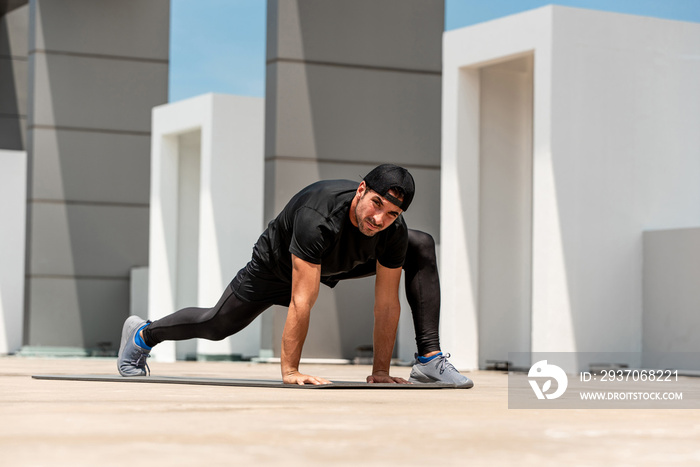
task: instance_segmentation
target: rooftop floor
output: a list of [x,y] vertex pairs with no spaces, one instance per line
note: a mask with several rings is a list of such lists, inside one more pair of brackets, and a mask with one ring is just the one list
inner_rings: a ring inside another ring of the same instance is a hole
[[[388,390],[335,390],[311,391],[286,389],[34,380],[32,374],[116,374],[115,359],[48,359],[9,357],[0,359],[0,464],[10,466],[102,466],[138,464],[151,466],[234,465],[410,465],[499,466],[608,465],[613,466],[668,465],[697,465],[700,461],[700,410],[508,410],[508,377],[504,372],[470,372],[476,386],[469,390],[398,391]],[[220,362],[153,363],[149,366],[155,375],[256,379],[280,379],[278,365]],[[364,366],[340,365],[305,365],[302,370],[331,379],[363,381],[371,368]],[[408,367],[395,367],[392,374],[408,378]]]

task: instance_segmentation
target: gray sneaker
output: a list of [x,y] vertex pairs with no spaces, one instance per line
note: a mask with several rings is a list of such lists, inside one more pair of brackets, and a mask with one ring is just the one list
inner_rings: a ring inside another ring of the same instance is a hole
[[130,316],[125,322],[123,326],[121,342],[117,360],[117,365],[119,372],[122,376],[141,376],[150,375],[150,370],[147,364],[147,359],[149,356],[150,351],[135,344],[135,334],[140,328],[149,322],[137,316]]
[[409,382],[416,383],[445,383],[454,384],[459,388],[470,388],[474,385],[473,381],[461,374],[455,368],[447,359],[451,354],[441,354],[426,363],[421,363],[417,358],[410,373]]

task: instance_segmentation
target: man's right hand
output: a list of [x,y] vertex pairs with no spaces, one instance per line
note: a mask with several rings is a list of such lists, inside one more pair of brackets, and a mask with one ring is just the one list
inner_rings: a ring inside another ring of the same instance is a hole
[[332,384],[331,382],[323,378],[299,373],[300,372],[291,372],[283,375],[283,382],[286,384],[295,384],[299,385],[310,384],[317,385],[328,384]]

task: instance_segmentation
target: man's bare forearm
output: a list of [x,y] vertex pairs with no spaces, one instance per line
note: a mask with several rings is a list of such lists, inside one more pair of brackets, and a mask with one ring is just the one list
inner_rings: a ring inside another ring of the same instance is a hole
[[372,375],[388,375],[391,362],[400,313],[400,304],[394,305],[375,310],[374,331],[374,345],[373,366]]
[[308,329],[310,318],[310,307],[306,306],[299,307],[292,302],[289,308],[282,338],[281,361],[281,366],[282,374],[286,375],[298,372],[301,355]]

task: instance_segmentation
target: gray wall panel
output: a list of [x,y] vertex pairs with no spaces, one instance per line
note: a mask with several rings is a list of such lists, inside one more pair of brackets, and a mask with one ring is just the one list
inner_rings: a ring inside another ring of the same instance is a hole
[[0,115],[0,149],[17,150],[25,150],[26,144],[26,117],[6,116]]
[[311,0],[295,1],[284,0],[268,2],[268,13],[276,24],[274,35],[269,36],[268,60],[277,58],[338,63],[367,66],[429,70],[441,72],[441,55],[434,52],[441,50],[441,34],[433,34],[434,30],[442,32],[444,24],[444,9],[442,1],[411,0],[361,0],[345,1]]
[[[439,241],[439,208],[442,32],[444,16],[444,2],[440,0],[359,0],[355,1],[307,0],[269,0],[268,4],[266,116],[265,212],[267,220],[275,216],[299,189],[319,179],[344,178],[358,181],[378,163],[391,162],[406,166],[413,174],[417,184],[417,197],[406,216],[410,226],[430,233]],[[320,297],[305,347],[305,355],[352,358],[358,345],[371,343],[372,318],[359,318],[358,309],[372,308],[373,289],[371,281],[354,282]],[[263,324],[264,347],[278,353],[282,322],[278,313]]]
[[99,341],[118,342],[121,325],[129,310],[129,275],[131,267],[146,265],[148,260],[148,222],[151,109],[167,101],[169,14],[169,0],[138,1],[32,0],[29,4],[28,118],[29,184],[27,243],[26,344],[93,346]]
[[29,4],[15,9],[0,17],[0,55],[7,56],[26,57],[28,53],[28,38],[29,16]]
[[40,50],[65,51],[90,54],[122,56],[167,60],[169,53],[169,0],[130,0],[108,1],[80,0],[48,1],[37,1],[37,31],[35,47]]
[[72,131],[59,131],[38,128],[33,130],[34,156],[30,197],[40,199],[100,202],[148,204],[149,200],[150,166],[150,137],[146,135],[138,135]]
[[26,131],[28,68],[28,36],[29,8],[27,4],[0,16],[0,149],[25,150],[26,146]]
[[312,157],[334,160],[379,161],[440,166],[440,115],[441,75],[418,74],[290,63],[278,63],[276,67],[277,90],[275,155]]
[[148,261],[148,234],[149,208],[55,203],[32,203],[31,215],[32,235],[29,241],[30,254],[27,271],[32,275],[52,275],[114,277],[128,278],[131,267],[147,265]]
[[644,266],[643,271],[643,324],[642,341],[643,363],[648,368],[680,368],[698,371],[700,366],[697,356],[700,345],[697,338],[697,332],[700,328],[700,289],[697,285],[700,281],[700,228],[686,228],[669,230],[645,231],[643,235]]
[[277,64],[272,63],[266,67],[266,86],[265,109],[265,121],[264,150],[266,155],[269,154],[273,155],[277,153],[276,149],[277,131],[277,105],[276,97],[278,94]]
[[26,116],[27,110],[27,92],[28,70],[28,62],[24,59],[13,59],[0,56],[0,113],[8,116],[13,115],[22,116]]
[[31,278],[30,283],[30,294],[28,298],[33,310],[41,319],[32,320],[27,330],[28,339],[25,345],[42,346],[60,346],[94,348],[104,342],[107,349],[118,350],[122,324],[128,315],[129,283],[128,279],[120,280],[57,278]]
[[167,101],[167,90],[168,64],[157,63],[36,53],[33,57],[34,65],[34,92],[33,125],[40,125],[141,132],[150,131],[151,108]]
[[410,228],[423,231],[432,235],[437,243],[440,241],[440,168],[422,168],[405,165],[410,171],[414,178],[416,186],[416,194],[410,208],[404,215],[409,227]]

